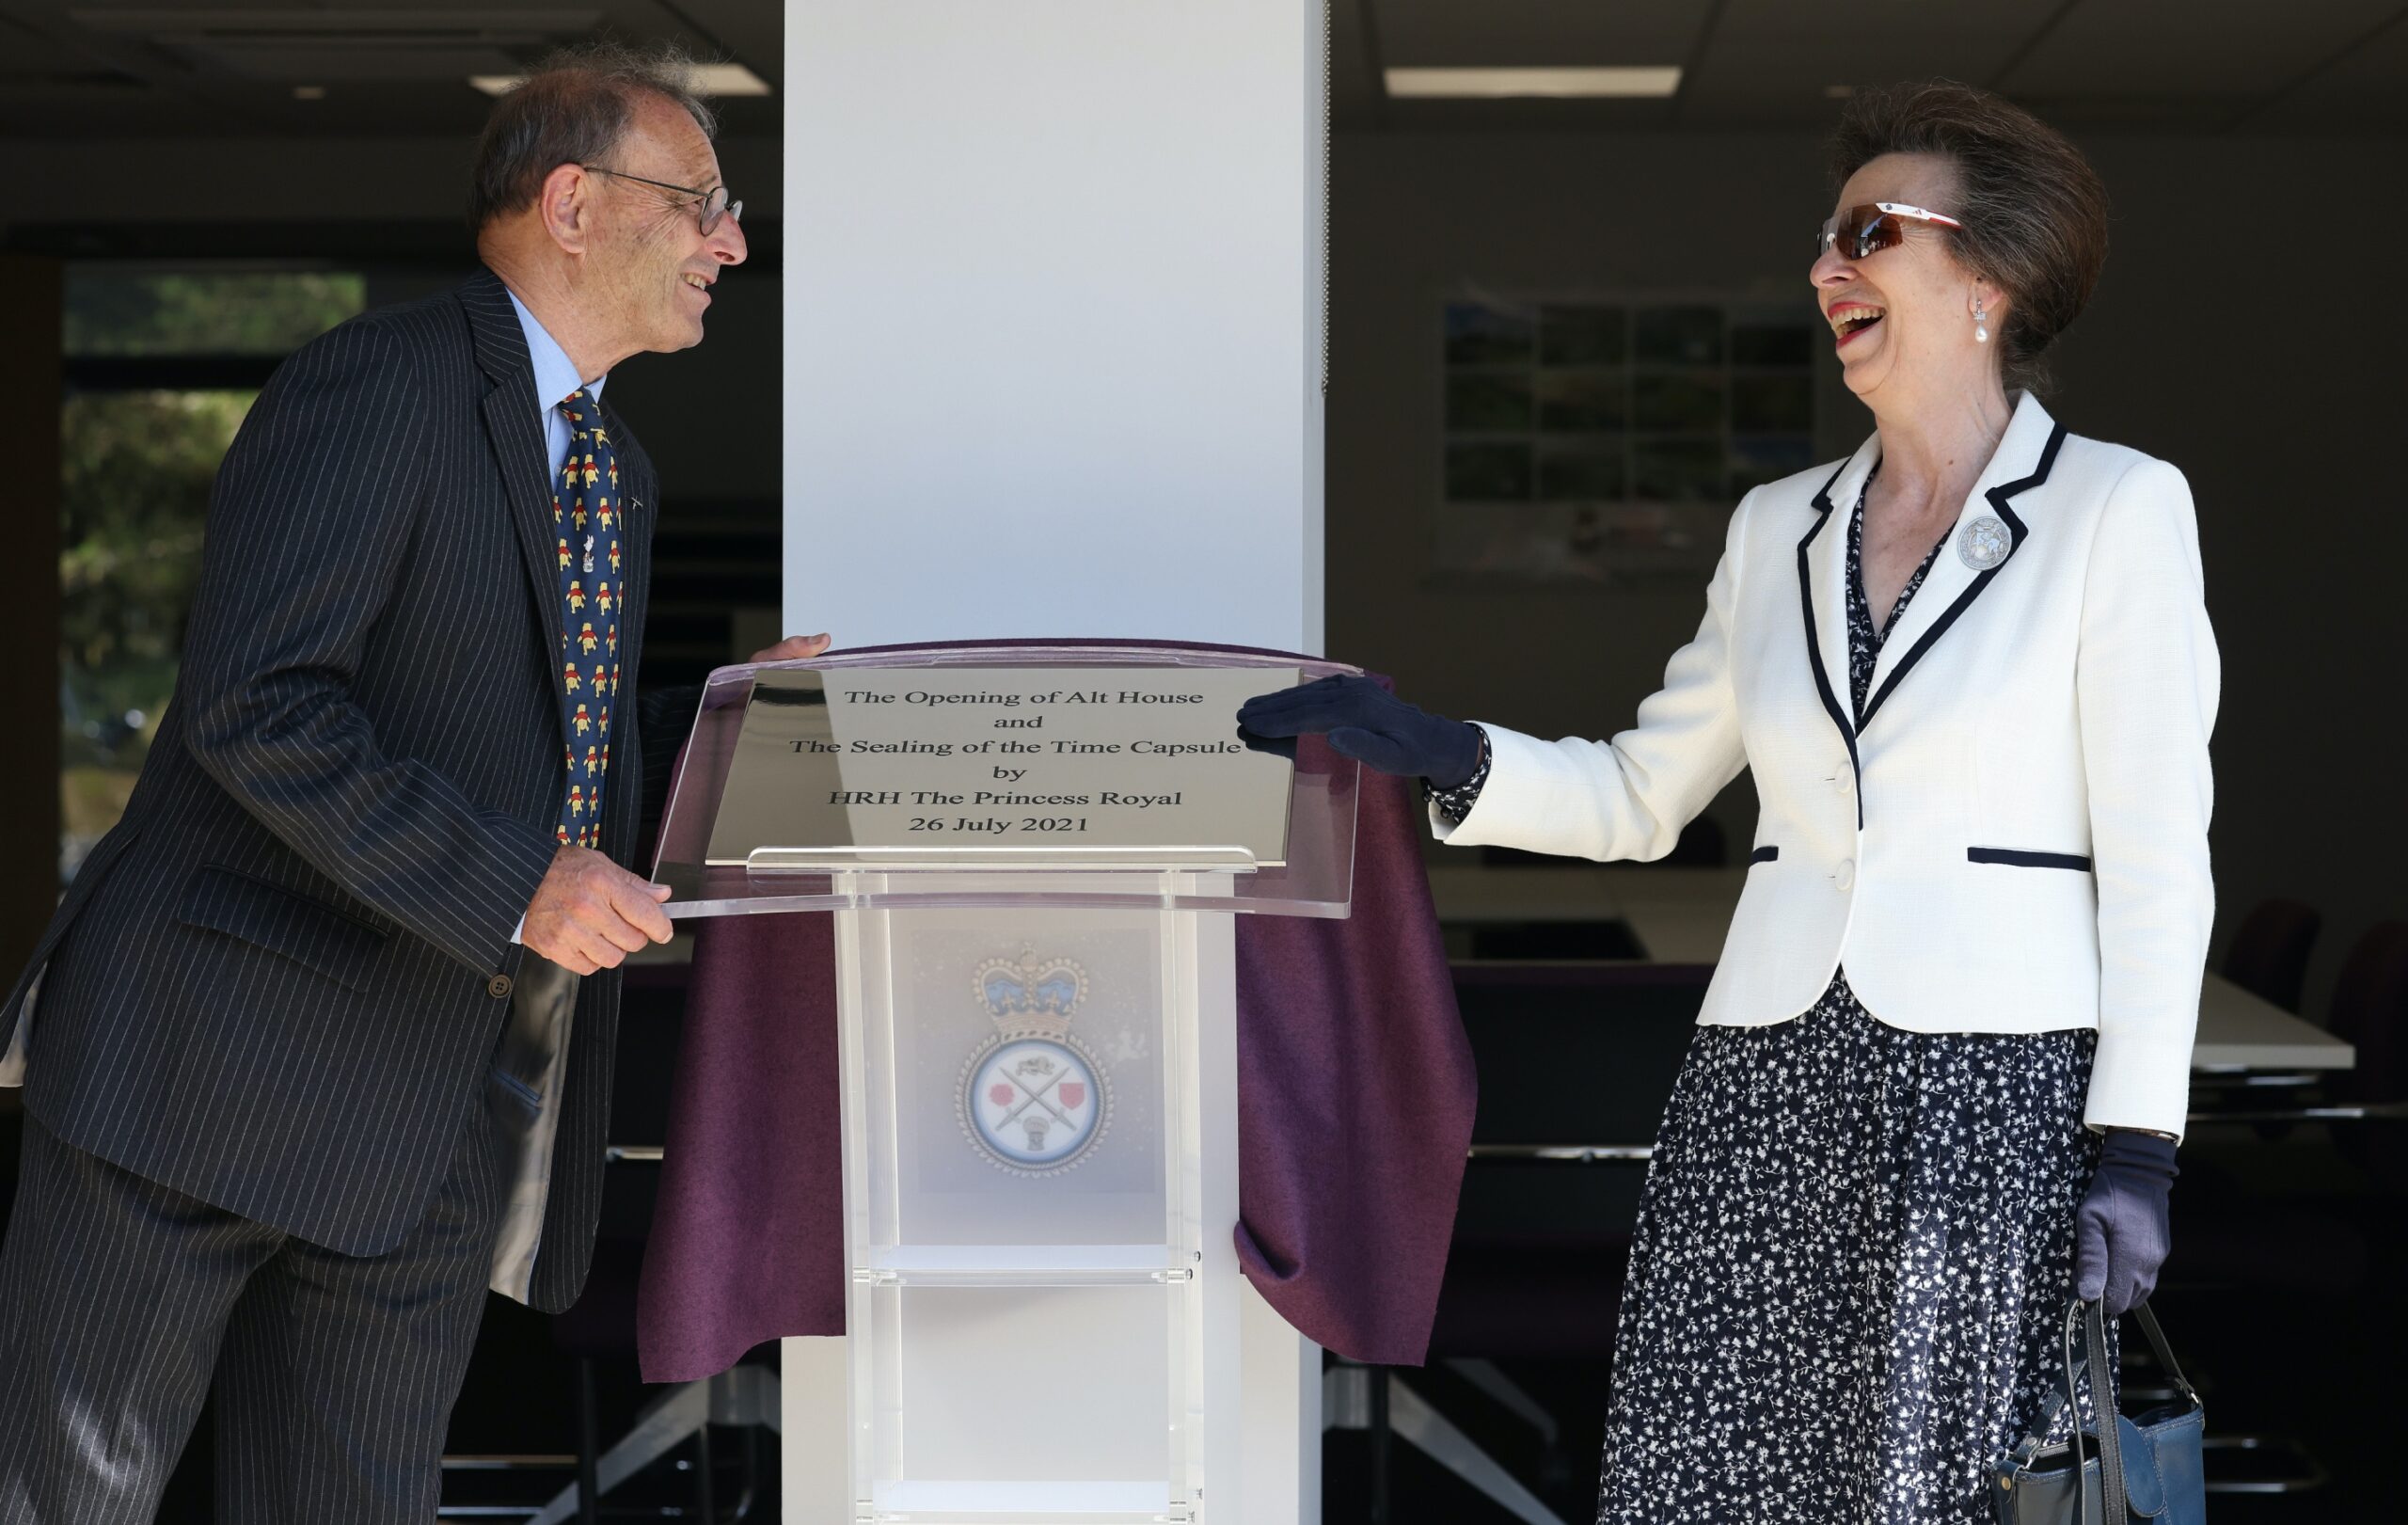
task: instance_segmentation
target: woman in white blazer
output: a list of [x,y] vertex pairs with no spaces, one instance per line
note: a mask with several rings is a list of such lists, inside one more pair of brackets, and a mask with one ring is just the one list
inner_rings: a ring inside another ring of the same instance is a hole
[[1734,513],[1702,625],[1630,728],[1601,743],[1429,717],[1360,679],[1333,679],[1249,702],[1240,721],[1262,736],[1314,731],[1379,769],[1428,778],[1439,837],[1603,859],[1655,859],[1743,767],[1752,771],[1761,811],[1744,890],[1654,1154],[1625,1291],[1599,1500],[1601,1523],[1984,1521],[1994,1464],[2048,1408],[2066,1301],[2078,1290],[2117,1311],[2146,1297],[2162,1259],[2210,910],[2209,738],[2219,692],[2191,498],[2179,471],[2135,451],[2070,435],[2022,385],[2093,288],[2105,249],[2105,195],[2075,149],[2026,113],[1971,87],[1939,83],[1858,96],[1833,144],[1840,192],[1809,273],[1850,388],[1873,411],[1877,431],[1849,459],[1751,491]]

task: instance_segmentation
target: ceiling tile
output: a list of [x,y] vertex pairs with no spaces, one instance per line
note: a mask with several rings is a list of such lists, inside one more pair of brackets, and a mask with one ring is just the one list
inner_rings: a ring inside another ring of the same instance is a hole
[[1659,128],[1671,123],[1673,102],[1661,99],[1566,99],[1534,98],[1443,100],[1390,98],[1383,108],[1383,124],[1394,130],[1425,132],[1552,131],[1589,133]]
[[736,61],[743,64],[775,87],[783,82],[784,5],[778,0],[677,0],[673,8],[648,0],[644,8],[653,14],[645,31],[656,34],[673,34],[683,29],[678,17],[708,33],[707,39],[689,36],[688,42],[699,48],[713,40]]
[[1332,120],[1339,126],[1357,127],[1376,123],[1383,97],[1376,66],[1371,55],[1371,31],[1365,24],[1364,9],[1370,0],[1330,0],[1330,75]]
[[[1635,127],[1822,127],[1839,112],[1830,89],[1941,74],[1990,84],[2060,7],[2056,0],[1333,0],[1332,108],[1340,126],[1419,130],[1608,132]],[[510,71],[586,25],[631,40],[679,37],[701,51],[721,50],[773,82],[782,76],[783,6],[773,0],[0,0],[0,135],[109,137],[234,132],[396,136],[472,133],[488,104],[462,82],[468,71]],[[2079,0],[2002,83],[2053,122],[2194,132],[2241,122],[2242,132],[2408,132],[2408,23],[2382,29],[2408,0],[2281,0],[2280,25],[2268,24],[2269,0]],[[1386,100],[1375,71],[1384,66],[1577,67],[1668,64],[1691,66],[1675,102],[1397,102]],[[195,40],[212,17],[244,30],[392,26],[467,33],[441,40],[482,51],[436,57],[435,42],[367,55],[222,35]],[[783,108],[777,98],[719,102],[730,135],[775,135]],[[294,83],[325,84],[326,101],[293,103]]]
[[0,18],[0,79],[67,76],[89,73],[94,67],[91,59],[40,37],[18,30]]
[[221,35],[250,33],[366,34],[400,37],[436,33],[542,37],[590,30],[602,17],[597,8],[483,6],[474,0],[418,0],[412,4],[301,4],[293,0],[265,4],[75,4],[62,8],[67,21],[91,31],[124,34],[199,33]]
[[2245,129],[2398,133],[2408,130],[2408,11],[2403,11],[2400,20],[2322,71],[2244,119]]
[[368,80],[426,81],[452,84],[472,76],[515,72],[519,66],[514,55],[493,47],[403,45],[382,39],[370,45],[339,45],[325,40],[277,40],[267,41],[215,41],[191,44],[185,49],[192,57],[247,79],[283,84]]
[[[704,55],[726,54],[774,82],[780,69],[783,10],[773,0],[0,0],[35,45],[20,48],[18,35],[0,33],[0,54],[63,53],[82,76],[122,74],[146,82],[141,104],[53,87],[38,105],[21,92],[0,105],[0,132],[115,139],[149,134],[335,134],[383,137],[474,134],[491,105],[466,84],[468,74],[516,72],[554,46],[605,34],[632,42],[678,39]],[[772,99],[719,101],[724,130],[732,134],[777,132],[781,106]],[[298,103],[291,94],[295,84],[324,85],[327,99]]]
[[1826,123],[1840,110],[1832,90],[1941,76],[1979,83],[1990,78],[2021,47],[2048,13],[2026,0],[1956,0],[1942,6],[1921,0],[1821,0],[1808,7],[1792,0],[1730,0],[1694,73],[1684,88],[1680,120],[1687,126]]
[[1377,23],[1385,66],[1532,66],[1676,65],[1685,61],[1711,8],[1699,0],[1368,0]]
[[2018,98],[2066,100],[2077,98],[2134,101],[2149,98],[2226,102],[2228,110],[2287,86],[2400,12],[2400,0],[2184,0],[2177,7],[2161,0],[2083,0],[2001,84]]

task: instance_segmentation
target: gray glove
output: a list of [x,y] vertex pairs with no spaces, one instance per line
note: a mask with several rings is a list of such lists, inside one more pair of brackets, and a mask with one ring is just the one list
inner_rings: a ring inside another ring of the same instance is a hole
[[2101,1301],[2109,1318],[2118,1317],[2148,1299],[2170,1247],[2169,1196],[2176,1170],[2176,1141],[2129,1128],[2108,1130],[2098,1167],[2076,1217],[2075,1292],[2081,1299]]

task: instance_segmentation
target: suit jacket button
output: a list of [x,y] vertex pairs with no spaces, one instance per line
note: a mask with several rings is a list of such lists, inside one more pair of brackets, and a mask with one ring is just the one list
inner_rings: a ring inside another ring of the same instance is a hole
[[489,978],[485,987],[488,995],[496,999],[505,998],[511,994],[514,987],[512,978],[505,975],[497,974]]
[[1856,866],[1853,860],[1842,860],[1832,877],[1834,882],[1841,891],[1845,892],[1852,888],[1856,875]]

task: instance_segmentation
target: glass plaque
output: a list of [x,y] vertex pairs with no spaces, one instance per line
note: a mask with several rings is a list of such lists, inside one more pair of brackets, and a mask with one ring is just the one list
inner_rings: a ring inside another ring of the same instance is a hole
[[1291,764],[1286,757],[1248,749],[1236,739],[1230,716],[1248,696],[1296,682],[1296,669],[1166,667],[1089,670],[899,667],[757,673],[746,701],[705,863],[768,870],[989,861],[1108,866],[1278,866],[1285,862]]
[[[1343,917],[1351,897],[1358,766],[1314,737],[1298,738],[1292,758],[1247,750],[1236,738],[1234,712],[1246,697],[1358,668],[1278,654],[1216,647],[998,642],[949,646],[872,648],[794,662],[735,665],[713,673],[671,789],[651,877],[671,888],[672,917],[940,903],[1178,908]],[[1220,882],[1190,895],[1199,872]]]

